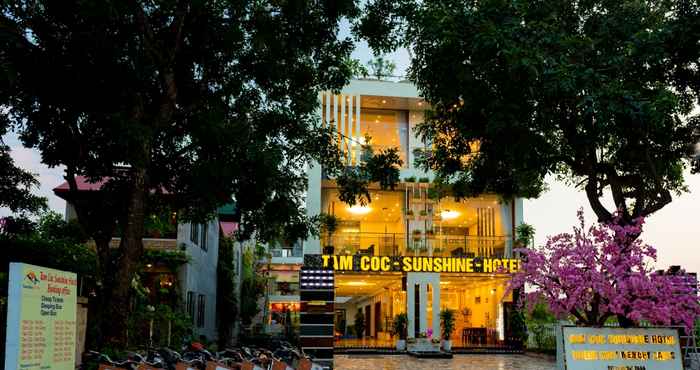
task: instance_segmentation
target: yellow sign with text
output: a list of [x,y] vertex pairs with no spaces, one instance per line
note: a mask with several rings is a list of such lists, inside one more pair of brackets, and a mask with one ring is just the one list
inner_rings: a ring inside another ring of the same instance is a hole
[[330,268],[336,271],[375,272],[420,272],[443,273],[513,273],[519,270],[521,260],[510,258],[482,258],[448,257],[400,256],[378,256],[356,255],[322,255],[323,268]]

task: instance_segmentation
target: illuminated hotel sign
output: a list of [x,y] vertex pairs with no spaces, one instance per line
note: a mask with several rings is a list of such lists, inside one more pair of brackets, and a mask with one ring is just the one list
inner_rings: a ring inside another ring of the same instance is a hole
[[562,331],[564,343],[565,369],[570,370],[590,370],[594,369],[617,370],[682,370],[682,358],[677,330],[666,328],[607,328],[575,327],[563,326]]
[[514,259],[447,257],[398,256],[338,255],[322,255],[322,268],[331,269],[337,271],[374,272],[421,272],[444,273],[513,273],[519,269],[520,260]]

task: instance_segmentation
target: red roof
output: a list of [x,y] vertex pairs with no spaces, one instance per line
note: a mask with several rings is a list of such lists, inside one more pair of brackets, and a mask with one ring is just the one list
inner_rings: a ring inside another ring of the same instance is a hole
[[221,221],[220,223],[219,221],[220,227],[220,229],[224,236],[232,236],[234,232],[238,230],[239,223],[235,222],[227,222]]
[[[98,180],[95,182],[90,182],[86,177],[82,176],[77,176],[75,177],[77,185],[79,191],[91,191],[100,190],[104,184],[108,181],[109,178],[105,178]],[[70,190],[68,182],[65,182],[53,189],[54,193],[65,192]]]

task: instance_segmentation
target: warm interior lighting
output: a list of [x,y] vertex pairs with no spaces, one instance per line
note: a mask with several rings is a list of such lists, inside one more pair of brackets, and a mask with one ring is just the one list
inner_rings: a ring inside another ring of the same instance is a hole
[[338,282],[337,285],[346,286],[370,286],[375,285],[374,283],[370,283],[363,281],[350,281],[348,282]]
[[448,281],[440,281],[441,286],[442,285],[446,285],[451,283]]
[[454,211],[447,209],[448,210],[443,210],[440,214],[442,219],[445,220],[449,220],[454,219],[458,217],[460,213],[456,211]]
[[348,211],[351,213],[359,215],[363,215],[368,213],[372,210],[371,209],[370,207],[357,205],[352,205],[354,206],[348,207]]

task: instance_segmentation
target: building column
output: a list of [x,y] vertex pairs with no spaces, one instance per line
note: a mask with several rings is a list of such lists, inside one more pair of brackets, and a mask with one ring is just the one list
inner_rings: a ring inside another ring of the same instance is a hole
[[415,283],[413,278],[412,280],[412,273],[407,273],[406,299],[407,325],[407,338],[415,338]]
[[441,338],[440,312],[441,303],[440,300],[441,287],[440,286],[440,274],[433,274],[432,281],[432,291],[433,295],[432,300],[432,321],[433,337]]
[[423,281],[419,281],[419,308],[420,312],[419,323],[419,333],[427,333],[427,282]]

